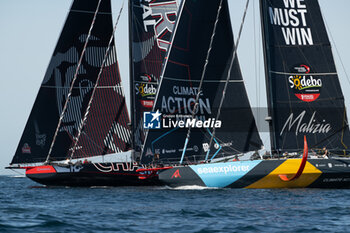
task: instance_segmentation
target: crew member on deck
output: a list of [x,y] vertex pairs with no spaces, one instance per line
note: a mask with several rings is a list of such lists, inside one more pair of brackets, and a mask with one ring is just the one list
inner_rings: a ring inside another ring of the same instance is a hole
[[156,164],[159,164],[159,154],[157,153],[155,153],[153,159],[153,165],[154,167],[158,165]]
[[260,155],[258,151],[256,149],[255,152],[251,155],[250,160],[255,160],[260,159]]
[[328,149],[327,151],[326,147],[322,147],[324,148],[321,150],[321,156],[326,159],[327,157],[328,159]]

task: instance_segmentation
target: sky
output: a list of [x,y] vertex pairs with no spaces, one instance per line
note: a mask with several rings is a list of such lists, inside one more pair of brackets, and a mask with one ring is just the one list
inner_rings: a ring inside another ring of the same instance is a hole
[[[0,0],[0,175],[15,173],[4,169],[11,161],[14,154],[28,118],[51,57],[71,4],[71,0]],[[251,0],[238,51],[238,55],[249,98],[252,106],[266,107],[265,87],[259,15],[259,9],[258,0]],[[350,82],[346,74],[350,74],[350,50],[349,46],[350,34],[349,26],[350,20],[350,0],[319,0],[331,42],[333,46],[333,52],[346,104],[349,110],[350,96]],[[118,26],[115,37],[117,48],[117,53],[123,84],[128,102],[129,104],[129,65],[127,0],[125,0],[125,5]],[[231,18],[234,34],[237,36],[246,0],[228,0],[230,8]],[[114,21],[117,17],[123,0],[111,0]],[[266,147],[270,146],[267,134],[263,134],[262,139]],[[263,127],[259,122],[258,126]]]

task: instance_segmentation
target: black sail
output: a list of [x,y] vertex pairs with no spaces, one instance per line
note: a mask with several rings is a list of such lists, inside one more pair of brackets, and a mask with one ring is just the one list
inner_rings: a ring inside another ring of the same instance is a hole
[[[171,125],[171,122],[180,122],[182,118],[186,122],[192,112],[210,42],[220,3],[220,0],[203,0],[199,1],[187,0],[182,3],[179,11],[180,15],[175,28],[173,41],[171,45],[156,100],[152,116],[157,117],[156,112],[163,114],[157,119],[161,121],[152,125],[152,118],[145,118],[145,126],[152,128],[160,127],[156,129],[149,129],[146,139],[141,162],[148,163],[152,160],[154,154],[159,154],[160,160],[167,161],[174,159],[178,162],[182,153],[188,128],[180,126]],[[213,143],[209,159],[215,153],[230,155],[253,150],[260,149],[262,144],[255,123],[248,99],[237,58],[235,59],[230,78],[220,117],[212,121],[216,116],[227,76],[234,49],[234,42],[227,2],[224,0],[218,22],[201,93],[198,103],[198,111],[194,117],[207,125],[192,128],[191,134],[186,153],[185,161],[194,161],[198,159],[204,159],[207,151],[213,129],[213,123],[220,119],[222,124],[216,131],[215,139],[217,143]]]
[[152,1],[142,0],[131,0],[130,13],[130,34],[132,42],[131,45],[131,75],[132,121],[134,148],[137,157],[139,157],[145,136],[145,132],[143,126],[143,112],[152,110],[157,90],[164,59],[170,43],[170,40],[177,14],[178,4],[176,0],[156,0]]
[[[14,157],[11,163],[24,163],[45,161],[65,103],[76,70],[78,66],[78,61],[82,53],[99,0],[75,0],[72,5],[39,91]],[[74,157],[86,157],[123,151],[127,150],[130,139],[130,132],[128,128],[129,118],[125,104],[124,96],[120,82],[119,70],[116,55],[116,49],[113,42],[103,71],[89,114],[78,143]],[[86,49],[73,89],[67,108],[62,120],[50,159],[55,160],[66,158],[70,156],[72,147],[74,145],[73,138],[77,136],[79,125],[84,115],[94,87],[113,30],[110,0],[102,0]]]
[[303,149],[303,135],[306,135],[309,147],[314,148],[326,147],[331,150],[338,151],[346,150],[350,144],[349,131],[344,100],[333,57],[330,43],[321,13],[319,4],[317,0],[298,1],[294,0],[261,0],[261,14],[264,40],[268,104],[272,120],[270,124],[272,150],[283,151],[297,151]]

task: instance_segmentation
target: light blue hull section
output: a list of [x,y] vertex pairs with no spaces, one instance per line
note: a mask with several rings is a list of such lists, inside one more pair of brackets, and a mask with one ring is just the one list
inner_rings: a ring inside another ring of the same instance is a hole
[[227,186],[233,183],[245,175],[261,162],[261,159],[256,161],[238,161],[234,162],[216,163],[212,163],[196,165],[191,165],[189,166],[201,179],[207,187],[217,187],[222,188]]

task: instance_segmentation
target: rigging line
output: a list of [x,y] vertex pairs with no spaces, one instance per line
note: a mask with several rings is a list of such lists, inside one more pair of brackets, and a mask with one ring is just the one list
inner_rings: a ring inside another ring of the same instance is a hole
[[345,127],[344,126],[345,123],[348,125],[346,122],[346,108],[344,108],[343,123],[343,128],[341,138],[341,142],[345,149],[348,149],[348,145],[347,147],[343,140],[344,138]]
[[[258,106],[259,97],[259,91],[258,78],[257,61],[257,46],[256,44],[258,40],[257,41],[256,32],[256,26],[255,9],[255,1],[253,1],[253,27],[254,45],[254,60],[255,78],[255,93],[256,97],[255,99],[255,103],[256,109],[259,105]],[[257,115],[257,119],[258,118],[259,116]]]
[[[242,152],[232,146],[227,146],[225,150],[225,148],[222,149],[223,152],[229,151],[227,152],[232,153],[232,152],[228,150],[226,149],[231,149],[233,152],[234,150],[234,153],[242,154],[245,152]],[[213,139],[215,140],[219,143],[217,144],[220,145],[220,143],[224,143],[225,142],[221,139],[217,137]],[[209,130],[209,129],[206,130],[210,132],[209,134],[210,136],[209,136],[205,134],[205,136],[204,134],[205,138],[210,140],[210,138],[212,134],[211,133]],[[204,131],[203,133],[205,133]]]
[[322,143],[328,140],[335,135],[346,128],[347,127],[350,125],[346,124],[344,126],[337,130],[333,133],[327,137],[314,144],[311,146],[309,147],[311,148],[315,148],[315,147],[320,145]]
[[[222,146],[218,143],[216,139],[214,137],[214,140],[216,144],[217,146],[218,144],[218,149],[217,150],[214,154],[210,160],[213,160],[218,153],[219,153],[222,148]],[[207,129],[208,133],[212,136],[212,134],[209,129],[208,127]]]
[[72,152],[70,156],[70,159],[72,159],[74,154],[76,150],[77,145],[82,131],[82,129],[87,119],[95,93],[97,89],[98,84],[102,73],[105,66],[106,61],[110,51],[111,46],[111,42],[112,44],[114,38],[114,34],[117,28],[118,23],[123,9],[125,0],[123,0],[123,2],[120,11],[113,29],[113,31],[109,41],[107,49],[104,55],[104,58],[101,66],[96,80],[95,85],[90,98],[88,104],[87,108],[86,108],[84,116],[81,121],[78,130],[78,135],[72,139],[75,141],[74,145],[72,149]]
[[[325,17],[323,17],[328,33],[329,31],[330,38],[332,42],[333,46],[334,47],[341,64],[341,65],[343,69],[343,71],[349,84],[350,84],[350,80],[345,67],[341,56],[340,55],[339,51],[337,47],[334,39],[332,35],[332,33],[328,25],[327,21]],[[320,7],[321,11],[322,13],[322,10]],[[322,14],[323,16],[323,13]]]
[[154,144],[161,139],[170,134],[180,128],[178,127],[177,127],[173,129],[169,131],[168,131],[157,138],[151,142],[151,148],[153,153],[155,153],[154,148]]
[[[79,10],[70,10],[70,12],[84,13],[93,14],[94,12],[93,11]],[[105,12],[98,12],[98,14],[105,14],[110,15],[113,13]]]
[[[187,80],[176,78],[167,77],[163,77],[163,79],[175,81],[184,82],[188,82],[188,80]],[[215,83],[226,82],[226,80],[203,80],[203,82],[211,83]],[[230,83],[244,83],[244,80],[229,80]],[[201,82],[201,80],[191,80],[191,82]]]
[[[17,169],[9,168],[12,172],[13,170],[13,172],[25,177],[25,173],[22,173],[16,170]],[[6,169],[6,168],[5,167],[5,169]]]
[[269,72],[271,73],[285,75],[291,75],[306,76],[324,76],[337,75],[337,73],[336,72],[322,73],[310,73],[306,74],[296,73],[284,72],[274,71],[270,70]]
[[[247,0],[244,13],[242,19],[237,39],[235,45],[230,65],[227,76],[225,85],[223,90],[223,94],[219,105],[217,114],[215,119],[219,119],[221,111],[222,106],[225,98],[227,88],[231,74],[233,63],[236,57],[237,51],[239,44],[241,35],[247,12],[249,4],[249,0]],[[205,158],[205,160],[207,160],[210,153],[210,149],[216,132],[216,128],[214,126],[213,130],[209,145],[209,148]]]
[[[257,116],[260,122],[261,112],[261,94],[265,92],[261,92],[260,88],[261,86],[261,60],[262,62],[261,55],[263,54],[262,48],[261,48],[263,41],[262,43],[261,32],[261,27],[257,27],[257,33],[258,37],[256,41],[257,44],[258,42],[257,55],[258,53],[257,61],[258,59],[258,97],[257,112],[258,112]],[[259,15],[259,7],[253,13],[254,15],[257,11],[257,15]],[[259,128],[262,127],[264,123],[261,124]],[[264,85],[265,85],[264,81],[263,84]],[[259,54],[260,54],[261,54],[260,57]],[[259,20],[258,21],[259,23]],[[266,97],[265,98],[266,100]]]
[[[196,98],[193,110],[191,117],[191,120],[193,120],[198,106],[198,103],[201,92],[202,86],[206,71],[209,60],[209,57],[212,49],[212,45],[214,40],[215,35],[218,21],[219,21],[220,11],[221,13],[222,4],[223,0],[221,0],[217,11],[217,14],[213,29],[213,30],[210,41],[209,48],[207,52],[207,53],[203,70],[200,83],[199,82],[198,92],[196,96]],[[190,136],[191,132],[191,124],[189,127],[185,141],[183,150],[180,162],[180,164],[182,164],[185,154]]]
[[45,162],[48,162],[50,158],[54,144],[55,144],[56,138],[59,130],[68,105],[69,100],[72,93],[73,87],[77,78],[78,74],[86,49],[89,39],[91,35],[92,30],[94,26],[95,22],[99,9],[101,2],[101,0],[99,0],[92,22],[90,26],[89,32],[84,45],[83,50],[80,57],[72,82],[70,89],[68,94],[63,108],[60,116],[59,120],[53,139]]

